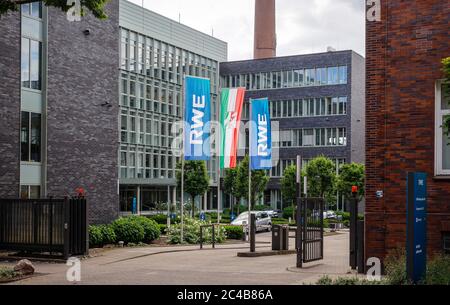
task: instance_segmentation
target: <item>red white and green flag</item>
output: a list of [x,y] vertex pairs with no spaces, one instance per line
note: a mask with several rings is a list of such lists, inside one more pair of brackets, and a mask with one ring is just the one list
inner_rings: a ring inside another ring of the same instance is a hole
[[220,169],[229,168],[235,168],[237,161],[237,153],[239,129],[245,93],[245,88],[223,88],[221,92],[220,126],[222,126],[220,147],[221,151],[220,158]]

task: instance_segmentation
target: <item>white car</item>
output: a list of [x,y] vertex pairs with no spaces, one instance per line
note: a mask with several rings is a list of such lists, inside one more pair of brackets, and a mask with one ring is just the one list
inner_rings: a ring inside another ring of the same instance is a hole
[[330,210],[328,211],[324,211],[323,214],[323,218],[326,219],[336,219],[337,217],[337,215],[335,211]]
[[[272,220],[268,213],[267,212],[257,211],[252,211],[251,214],[255,214],[256,216],[256,231],[270,231],[271,229],[272,224]],[[241,226],[245,226],[247,225],[249,220],[248,213],[249,212],[244,212],[239,215],[236,219],[231,222],[231,225]]]

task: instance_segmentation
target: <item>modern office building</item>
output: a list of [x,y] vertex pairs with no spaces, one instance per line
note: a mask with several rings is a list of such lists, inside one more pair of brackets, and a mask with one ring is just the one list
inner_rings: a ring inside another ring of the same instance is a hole
[[[217,120],[218,110],[219,78],[219,62],[227,61],[227,44],[219,40],[126,1],[120,1],[119,27],[121,32],[120,99],[120,210],[123,214],[131,212],[133,197],[137,200],[139,213],[149,212],[159,203],[172,203],[179,201],[180,191],[176,186],[175,166],[180,159],[172,144],[179,131],[176,122],[181,121],[183,112],[182,103],[184,88],[183,84],[185,74],[211,79],[211,104],[212,120]],[[207,165],[211,180],[210,191],[205,198],[198,198],[197,206],[208,209],[217,208],[218,158],[213,157]]]
[[[227,60],[227,44],[219,40],[161,16],[124,0],[111,0],[106,6],[107,20],[98,20],[88,13],[78,22],[71,22],[60,9],[42,6],[39,1],[23,5],[21,11],[2,15],[0,45],[0,198],[23,198],[56,197],[75,195],[77,189],[83,188],[89,203],[89,218],[91,223],[109,222],[123,213],[130,213],[130,202],[136,197],[138,211],[148,211],[158,202],[173,202],[176,197],[175,167],[177,160],[171,147],[173,124],[181,118],[184,74],[210,78],[214,116],[219,88],[219,62]],[[207,164],[212,177],[211,186],[217,185],[216,159]],[[213,206],[217,196],[209,195],[203,202]]]
[[428,175],[427,182],[428,193],[427,200],[428,213],[427,220],[427,245],[428,255],[445,250],[448,254],[450,246],[450,143],[441,126],[444,117],[450,114],[449,99],[444,93],[443,84],[442,59],[450,56],[449,22],[450,6],[448,1],[433,0],[393,1],[380,1],[380,14],[366,22],[367,41],[366,46],[367,79],[366,132],[367,149],[366,156],[367,182],[366,187],[365,237],[366,242],[365,251],[366,259],[373,257],[384,259],[388,252],[398,247],[406,248],[406,216],[407,172],[424,172]]
[[[249,99],[269,97],[271,118],[279,123],[279,142],[273,144],[279,147],[279,162],[270,172],[271,178],[262,203],[271,204],[273,208],[281,209],[286,206],[283,202],[281,191],[281,178],[286,167],[296,164],[296,155],[302,156],[305,165],[311,159],[323,154],[335,161],[337,171],[340,164],[354,162],[364,163],[365,94],[364,73],[365,59],[353,51],[335,51],[315,54],[250,60],[222,63],[220,67],[222,87],[247,87],[242,121],[248,120],[249,112]],[[342,198],[338,198],[338,205],[340,209],[344,208]],[[225,207],[230,203],[225,200]]]

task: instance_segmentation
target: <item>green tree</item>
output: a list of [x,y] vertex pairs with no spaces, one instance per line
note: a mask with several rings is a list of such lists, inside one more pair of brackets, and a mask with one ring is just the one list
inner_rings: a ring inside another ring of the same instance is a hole
[[363,199],[365,192],[365,165],[356,163],[352,163],[350,164],[346,164],[342,165],[341,169],[336,181],[336,187],[339,192],[344,195],[345,198],[348,199],[352,197],[352,186],[358,186],[358,195],[359,199]]
[[[231,197],[235,197],[236,199],[240,200],[240,198],[237,198],[236,195],[239,195],[236,189],[237,184],[236,183],[237,172],[237,168],[229,168],[225,170],[223,192],[226,194],[230,196],[230,202],[232,199]],[[238,214],[239,212],[239,204],[238,206]]]
[[297,194],[297,185],[296,180],[297,172],[297,168],[295,165],[291,165],[284,170],[284,172],[283,176],[281,180],[281,190],[284,201],[289,202],[291,203],[292,209],[292,219],[295,219],[295,206]]
[[336,195],[335,181],[336,179],[336,166],[334,162],[330,159],[324,156],[320,156],[311,160],[307,165],[305,171],[308,181],[308,193],[309,197],[318,197],[326,199],[327,203],[335,201]]
[[[269,180],[269,178],[264,170],[251,170],[251,199],[250,208],[253,209],[257,201],[261,198]],[[239,196],[239,198],[248,198],[249,186],[248,182],[249,176],[249,158],[250,157],[246,156],[239,165],[237,170],[236,183],[236,192]]]
[[[96,18],[103,19],[107,18],[104,9],[105,4],[111,0],[80,0],[81,8],[82,9],[81,13],[84,14],[86,9],[92,13]],[[36,0],[0,0],[0,17],[8,12],[13,11],[19,11],[20,5],[29,3],[36,2]],[[60,9],[64,12],[67,12],[74,5],[72,4],[68,5],[68,0],[42,0],[42,3],[47,6],[55,7]]]
[[[191,196],[191,202],[192,206],[191,213],[193,218],[195,214],[195,197],[203,195],[208,191],[210,179],[207,172],[206,163],[203,161],[185,161],[184,168],[184,191]],[[180,161],[177,165],[177,184],[181,189],[181,172],[182,164]]]

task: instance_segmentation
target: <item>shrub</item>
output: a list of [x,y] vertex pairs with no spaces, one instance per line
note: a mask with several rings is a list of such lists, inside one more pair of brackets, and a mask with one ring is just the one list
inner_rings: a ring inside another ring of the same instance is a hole
[[162,214],[158,214],[156,215],[148,216],[148,218],[154,221],[158,224],[167,224],[167,215]]
[[145,233],[146,233],[144,228],[140,222],[136,221],[137,216],[133,216],[131,217],[122,217],[116,220],[112,223],[112,227],[117,237],[117,241],[122,241],[127,244],[132,243],[136,244],[143,241],[145,237]]
[[324,219],[323,222],[323,228],[330,228],[330,224],[329,219]]
[[254,211],[266,211],[271,210],[271,207],[266,205],[257,205],[254,207]]
[[450,256],[441,255],[436,257],[428,263],[425,281],[425,284],[430,285],[450,285]]
[[134,217],[130,217],[131,221],[135,221],[136,222],[142,226],[144,230],[144,236],[143,240],[140,240],[140,242],[150,243],[154,240],[158,239],[160,235],[160,229],[157,223],[153,220],[145,217],[139,216],[132,216]]
[[111,226],[107,225],[99,225],[97,226],[93,225],[88,227],[89,235],[89,243],[90,247],[102,247],[107,244],[112,244],[116,242],[116,235],[114,231]]
[[[210,224],[193,218],[186,217],[184,220],[184,242],[190,244],[195,244],[199,243],[200,239],[200,226],[203,225]],[[172,244],[177,244],[181,243],[181,224],[174,224],[168,231],[168,242]],[[222,227],[216,227],[215,236],[215,242],[219,243],[223,242],[226,238],[225,229]],[[212,232],[211,228],[203,229],[203,239],[205,243],[212,242]]]
[[384,262],[385,266],[386,280],[391,285],[402,285],[409,284],[409,281],[407,277],[406,268],[406,250],[403,248],[398,248],[389,252]]
[[316,282],[316,285],[342,285],[340,286],[347,285],[381,285],[385,283],[381,281],[369,281],[365,279],[361,279],[356,277],[339,277],[333,281],[329,276],[325,276],[321,278]]
[[240,240],[243,238],[244,234],[243,227],[241,226],[223,226],[224,230],[225,228],[226,235],[228,239],[233,239]]
[[7,280],[13,279],[19,276],[20,274],[12,269],[13,268],[5,267],[0,266],[0,279],[9,279]]
[[167,225],[163,224],[158,224],[160,232],[161,235],[165,234],[167,230]]
[[89,244],[90,248],[99,247],[100,247],[104,245],[103,240],[103,235],[101,230],[99,226],[91,225],[93,226],[89,226],[88,230],[89,234]]
[[293,209],[294,211],[295,207],[294,208],[290,206],[283,209],[283,218],[287,219],[292,218],[293,214]]

